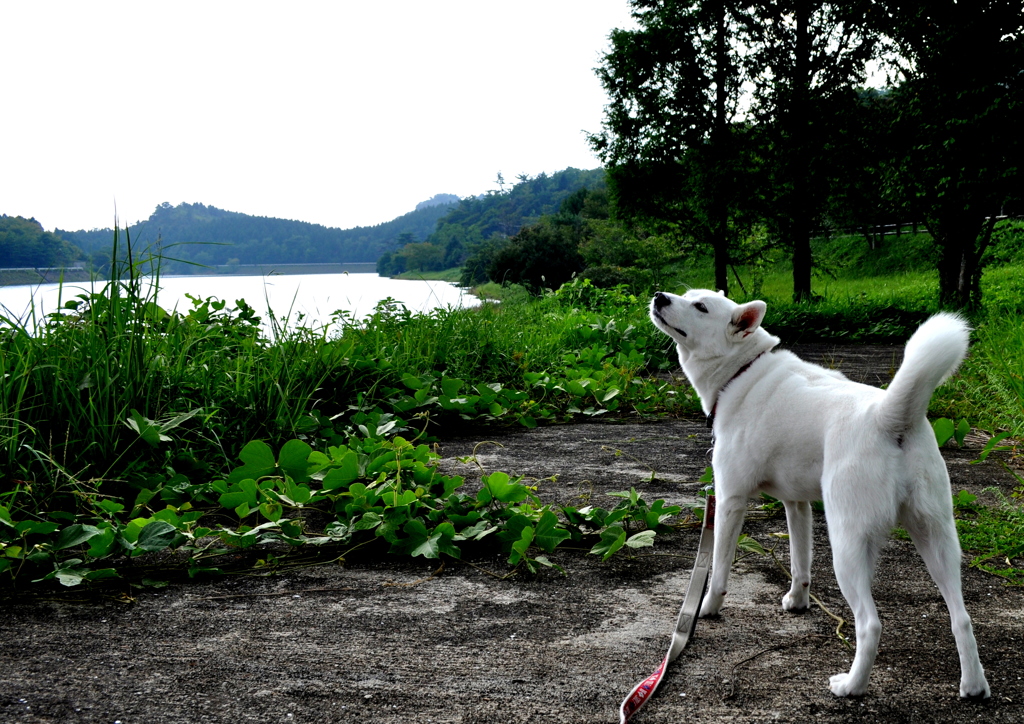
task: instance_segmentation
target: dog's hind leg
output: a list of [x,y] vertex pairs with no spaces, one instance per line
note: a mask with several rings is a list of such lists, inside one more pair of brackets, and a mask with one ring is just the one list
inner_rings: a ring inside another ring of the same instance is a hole
[[903,521],[949,609],[952,630],[957,644],[961,668],[960,696],[964,698],[988,698],[991,692],[981,663],[970,617],[966,610],[962,595],[960,565],[961,553],[950,506],[947,516],[943,514],[942,519],[920,517]]
[[700,611],[701,617],[718,615],[726,594],[729,574],[737,542],[744,520],[747,501],[747,497],[724,496],[720,497],[716,496],[716,506],[714,536],[714,547],[711,580]]
[[813,544],[811,505],[805,501],[783,501],[786,510],[789,535],[792,582],[789,592],[782,599],[783,610],[794,611],[803,611],[809,607],[809,590],[811,578],[811,567]]
[[[855,656],[849,672],[833,675],[830,680],[830,689],[836,696],[860,696],[866,691],[878,648],[881,626],[871,591],[872,578],[879,551],[884,538],[873,531],[865,530],[863,526],[858,526],[852,516],[846,516],[843,522],[836,521],[830,516],[829,525],[832,536],[833,560],[837,582],[853,613],[856,633],[856,647]],[[841,534],[836,534],[836,530],[843,530]]]

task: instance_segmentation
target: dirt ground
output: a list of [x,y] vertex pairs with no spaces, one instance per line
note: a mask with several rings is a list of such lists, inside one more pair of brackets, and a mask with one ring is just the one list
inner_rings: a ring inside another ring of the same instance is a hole
[[[619,703],[632,686],[655,669],[664,654],[690,572],[699,530],[689,529],[666,535],[633,559],[619,555],[608,562],[561,548],[551,558],[567,570],[501,580],[485,572],[507,573],[503,555],[448,564],[435,576],[436,562],[366,558],[279,573],[190,582],[119,596],[116,591],[80,598],[53,591],[0,599],[0,723],[95,722],[130,724],[281,722],[617,722]],[[874,590],[884,630],[869,692],[859,699],[837,699],[826,689],[829,675],[846,670],[853,656],[835,635],[836,622],[815,605],[803,615],[783,612],[779,603],[788,583],[773,557],[750,555],[735,564],[723,616],[698,622],[695,638],[634,722],[915,722],[1024,722],[1024,592],[974,569],[964,567],[964,591],[993,695],[983,703],[958,699],[959,664],[944,603],[910,542],[893,539],[883,553]],[[604,493],[636,487],[648,501],[692,499],[708,460],[709,432],[700,420],[665,420],[647,423],[571,425],[499,434],[492,431],[442,444],[446,467],[475,478],[476,464],[458,461],[486,439],[501,444],[479,446],[476,460],[486,468],[535,477],[543,500],[615,505]],[[875,385],[887,380],[900,359],[896,348],[850,348],[804,345],[797,351]],[[971,436],[967,450],[946,450],[954,490],[1011,489],[1011,478],[996,464],[970,466],[983,441]],[[831,612],[850,621],[843,631],[853,637],[851,615],[835,583],[823,517],[818,515],[812,590]],[[752,514],[744,531],[768,547],[785,528],[785,519]],[[785,542],[775,552],[788,565]]]

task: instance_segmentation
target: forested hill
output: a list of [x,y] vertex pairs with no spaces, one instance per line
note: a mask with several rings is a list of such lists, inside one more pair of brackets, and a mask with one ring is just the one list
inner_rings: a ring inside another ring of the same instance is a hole
[[[436,228],[438,220],[454,208],[457,196],[442,194],[418,205],[416,210],[382,224],[343,230],[306,222],[255,216],[220,209],[198,203],[173,205],[162,203],[148,219],[128,228],[132,241],[141,248],[153,247],[157,241],[167,257],[208,265],[236,263],[254,264],[374,262],[384,252],[409,241],[426,239]],[[109,259],[113,230],[71,231],[56,229],[55,234],[80,248],[99,266]]]
[[[584,170],[569,168],[554,174],[520,178],[507,185],[499,175],[499,190],[460,200],[452,194],[439,194],[417,205],[414,211],[376,226],[345,229],[330,228],[306,222],[248,215],[198,203],[160,204],[149,218],[127,229],[136,249],[160,249],[166,259],[176,259],[201,265],[371,262],[407,246],[429,241],[428,250],[441,252],[450,266],[460,266],[473,244],[496,236],[507,237],[541,217],[555,213],[564,199],[581,188],[593,189],[604,185],[604,169]],[[54,234],[79,248],[98,269],[109,263],[113,229],[71,231],[56,229]],[[164,272],[188,273],[194,266],[165,261]]]
[[457,206],[441,219],[437,229],[426,241],[436,245],[448,246],[454,238],[463,244],[489,238],[495,234],[505,237],[514,236],[521,227],[536,222],[540,217],[555,214],[564,199],[583,188],[594,189],[605,186],[605,172],[603,168],[588,170],[569,168],[551,175],[541,174],[532,178],[520,177],[517,183],[480,196],[462,199]]
[[33,218],[29,219],[3,214],[0,218],[0,268],[60,267],[73,263],[78,255],[76,250],[57,234],[45,232],[41,224]]
[[522,176],[513,184],[506,184],[499,173],[499,189],[477,196],[463,199],[438,222],[436,230],[422,243],[414,239],[403,238],[401,247],[393,251],[386,250],[377,261],[378,272],[385,275],[395,275],[407,270],[437,270],[461,266],[476,249],[491,240],[508,238],[515,235],[522,227],[535,223],[542,217],[557,213],[563,201],[582,189],[594,190],[605,186],[605,171],[601,168],[590,170],[568,168],[550,175],[542,173],[532,178]]

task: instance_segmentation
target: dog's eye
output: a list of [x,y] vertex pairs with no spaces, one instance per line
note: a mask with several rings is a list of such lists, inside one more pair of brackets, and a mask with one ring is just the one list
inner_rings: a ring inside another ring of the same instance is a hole
[[704,304],[700,302],[697,302],[692,305],[697,309],[697,310],[703,313],[708,313],[708,310]]

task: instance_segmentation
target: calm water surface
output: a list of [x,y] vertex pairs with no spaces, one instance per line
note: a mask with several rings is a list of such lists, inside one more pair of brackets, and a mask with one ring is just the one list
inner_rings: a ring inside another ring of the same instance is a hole
[[[375,274],[315,274],[309,275],[237,276],[187,276],[162,278],[156,301],[165,309],[185,312],[193,307],[186,294],[201,298],[212,297],[225,301],[233,308],[237,299],[244,299],[266,321],[268,308],[279,318],[301,319],[302,325],[314,327],[329,323],[335,310],[347,310],[359,320],[372,312],[377,303],[388,297],[398,300],[412,312],[424,312],[439,308],[477,305],[480,301],[448,282],[399,280],[380,277]],[[68,283],[61,290],[57,284],[0,287],[0,309],[6,315],[28,320],[34,303],[36,319],[59,308],[61,303],[90,290],[90,283]],[[105,282],[95,282],[95,290],[100,290]]]

